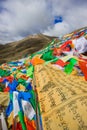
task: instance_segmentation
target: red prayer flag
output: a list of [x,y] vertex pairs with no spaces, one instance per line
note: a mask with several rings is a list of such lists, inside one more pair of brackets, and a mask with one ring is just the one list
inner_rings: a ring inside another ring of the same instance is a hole
[[85,77],[85,80],[87,80],[87,61],[79,61],[79,66],[83,73]]

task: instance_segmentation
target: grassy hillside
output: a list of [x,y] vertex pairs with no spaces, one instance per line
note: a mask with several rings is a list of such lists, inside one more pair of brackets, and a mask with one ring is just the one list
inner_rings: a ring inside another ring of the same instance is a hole
[[14,60],[24,57],[28,54],[28,55],[33,53],[41,49],[50,42],[52,42],[50,41],[54,38],[52,37],[46,36],[42,34],[37,34],[39,35],[33,35],[29,36],[22,40],[15,42],[3,45],[0,45],[0,64],[6,62],[13,60]]

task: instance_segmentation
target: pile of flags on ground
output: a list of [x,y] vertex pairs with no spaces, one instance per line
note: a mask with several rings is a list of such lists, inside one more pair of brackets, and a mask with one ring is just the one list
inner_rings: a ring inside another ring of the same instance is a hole
[[[35,85],[34,68],[36,65],[41,64],[45,65],[50,64],[60,69],[66,73],[69,74],[73,73],[73,71],[76,71],[77,75],[84,77],[86,81],[87,79],[87,60],[86,56],[82,55],[87,51],[87,41],[85,37],[86,34],[87,35],[87,29],[83,30],[77,34],[73,34],[73,36],[69,36],[66,38],[62,37],[59,41],[60,42],[56,42],[55,39],[47,46],[43,49],[33,54],[28,57],[15,61],[7,62],[9,63],[4,63],[0,65],[0,81],[4,86],[5,87],[0,86],[0,101],[0,106],[5,106],[6,110],[5,111],[5,118],[2,112],[1,115],[1,121],[2,119],[5,125],[2,125],[2,129],[5,130],[9,129],[16,130],[35,130],[40,128],[38,127],[42,128],[41,117],[40,109],[38,99],[37,91],[36,88],[39,87]],[[39,123],[39,127],[38,126]]]

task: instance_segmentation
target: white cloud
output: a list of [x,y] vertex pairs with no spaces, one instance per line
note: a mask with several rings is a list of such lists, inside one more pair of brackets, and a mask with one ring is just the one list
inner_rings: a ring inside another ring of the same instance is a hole
[[[86,16],[87,8],[87,1],[85,0],[76,0],[78,1],[72,0],[31,0],[7,0],[5,1],[0,3],[0,9],[1,7],[0,14],[0,43],[5,43],[21,39],[26,36],[30,34],[40,33],[44,33],[50,35],[58,36],[73,31],[73,30],[87,25],[86,20],[87,22],[87,14]],[[54,16],[62,16],[63,18],[63,22],[54,25],[53,22]]]
[[53,25],[55,26],[49,27],[48,28],[48,29],[44,31],[44,34],[52,36],[56,36],[63,35],[66,33],[70,32],[70,30],[69,26],[66,22],[62,22],[60,23]]
[[42,32],[43,30],[47,28],[48,25],[50,25],[51,19],[51,14],[49,10],[48,11],[47,2],[45,0],[41,1],[43,0],[33,0],[35,1],[29,0],[8,0],[2,3],[2,5],[3,9],[1,13],[0,14],[0,40],[1,38],[0,42],[1,42],[5,43],[7,38],[7,42],[12,41],[17,39],[19,40],[18,36],[19,37],[23,37],[30,34],[36,33],[40,33],[40,31]]
[[49,26],[47,30],[44,31],[44,34],[51,35],[51,36],[54,35],[56,36],[63,35],[70,32],[75,30],[76,29],[87,26],[87,14],[86,16],[87,8],[87,1],[85,0],[76,0],[78,1],[72,0],[64,0],[62,1],[58,0],[54,0],[54,1],[52,0],[53,9],[53,12],[52,12],[54,16],[56,15],[61,16],[63,17],[63,21],[62,23],[58,23],[53,26]]

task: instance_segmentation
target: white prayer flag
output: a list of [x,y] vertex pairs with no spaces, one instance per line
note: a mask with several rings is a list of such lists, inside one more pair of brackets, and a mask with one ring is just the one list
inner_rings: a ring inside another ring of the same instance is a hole
[[34,118],[35,112],[31,104],[28,102],[24,100],[22,100],[22,106],[25,116],[29,118],[28,119],[32,120],[33,116]]
[[18,101],[18,92],[14,91],[13,94],[13,105],[14,117],[17,116],[19,111],[20,111]]

